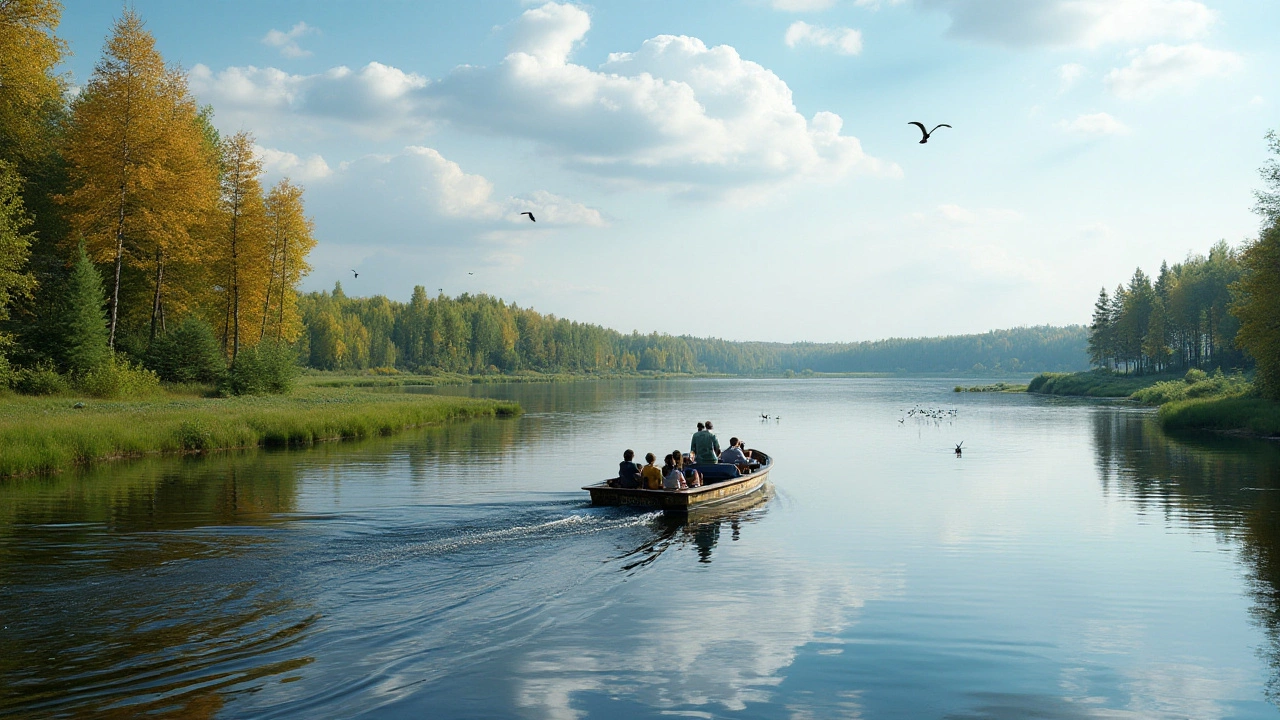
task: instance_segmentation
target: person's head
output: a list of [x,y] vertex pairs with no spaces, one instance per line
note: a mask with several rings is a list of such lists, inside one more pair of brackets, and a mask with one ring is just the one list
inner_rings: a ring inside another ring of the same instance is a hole
[[630,462],[633,461],[634,455],[634,451],[630,449],[624,450],[624,461]]
[[713,425],[711,421],[709,421],[709,420],[705,422],[705,428],[707,431],[711,431],[713,429]]
[[652,464],[656,461],[656,456],[651,452],[645,454],[645,459],[648,464]]
[[698,423],[697,424],[697,431],[701,431],[705,430],[705,424],[701,422],[700,422]]
[[730,442],[730,447],[735,447],[739,445],[739,439],[736,437],[731,437]]
[[678,450],[674,450],[671,456],[672,460],[672,464],[678,468],[683,466],[683,454]]
[[664,458],[664,465],[669,467],[673,465],[673,459],[671,454],[667,454]]

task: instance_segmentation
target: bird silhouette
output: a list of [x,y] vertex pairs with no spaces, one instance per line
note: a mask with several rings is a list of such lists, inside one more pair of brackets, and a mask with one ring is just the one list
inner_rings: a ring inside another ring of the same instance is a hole
[[534,216],[532,212],[531,212],[525,211],[527,212],[521,212],[520,215],[527,215],[532,222],[536,222],[536,218]]
[[962,457],[962,450],[963,440],[961,443],[957,444],[954,452],[957,457]]
[[358,278],[360,274],[353,269],[350,271],[352,271],[355,278]]
[[951,128],[952,126],[945,124],[940,124],[936,126],[931,130],[927,130],[923,124],[919,122],[913,121],[908,123],[908,124],[917,126],[922,133],[922,138],[919,142],[919,144],[923,144],[927,143],[933,132],[937,130],[938,128],[943,127]]
[[474,272],[469,272],[467,273],[469,276],[473,276],[474,274]]

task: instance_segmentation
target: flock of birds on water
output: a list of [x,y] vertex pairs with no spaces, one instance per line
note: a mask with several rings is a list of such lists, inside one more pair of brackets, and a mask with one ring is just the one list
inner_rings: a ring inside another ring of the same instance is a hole
[[[939,408],[923,407],[918,404],[914,407],[903,411],[903,417],[898,420],[899,425],[904,425],[908,419],[913,419],[919,422],[930,422],[937,426],[945,421],[950,426],[958,416],[958,408]],[[961,457],[963,440],[954,447],[954,453],[956,457]]]
[[[918,144],[927,144],[930,138],[936,130],[942,127],[953,128],[948,124],[939,124],[931,129],[927,129],[923,123],[916,121],[912,121],[907,124],[919,127],[922,137]],[[517,214],[520,216],[527,216],[530,222],[537,222],[533,212],[529,211],[524,211]],[[359,278],[359,272],[351,268],[355,280]],[[475,272],[467,272],[467,276],[474,276]],[[766,415],[763,419],[769,419]],[[441,294],[443,294],[443,289],[440,290]]]

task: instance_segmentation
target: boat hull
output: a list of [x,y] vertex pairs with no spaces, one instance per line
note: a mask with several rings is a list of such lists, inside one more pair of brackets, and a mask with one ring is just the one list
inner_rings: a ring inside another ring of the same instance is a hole
[[712,483],[699,488],[683,490],[654,490],[619,488],[608,486],[607,481],[583,487],[590,493],[592,505],[613,506],[632,506],[659,509],[669,514],[685,515],[705,508],[714,507],[748,498],[764,491],[773,460],[766,455],[762,466],[754,472],[729,480]]

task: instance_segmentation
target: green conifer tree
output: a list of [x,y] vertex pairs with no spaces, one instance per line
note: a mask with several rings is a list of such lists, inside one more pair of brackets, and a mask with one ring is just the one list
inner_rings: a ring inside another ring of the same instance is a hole
[[102,366],[111,361],[111,352],[108,346],[108,336],[101,276],[89,258],[82,241],[78,247],[76,260],[70,275],[64,300],[63,337],[63,363],[67,370],[74,373],[83,373]]

